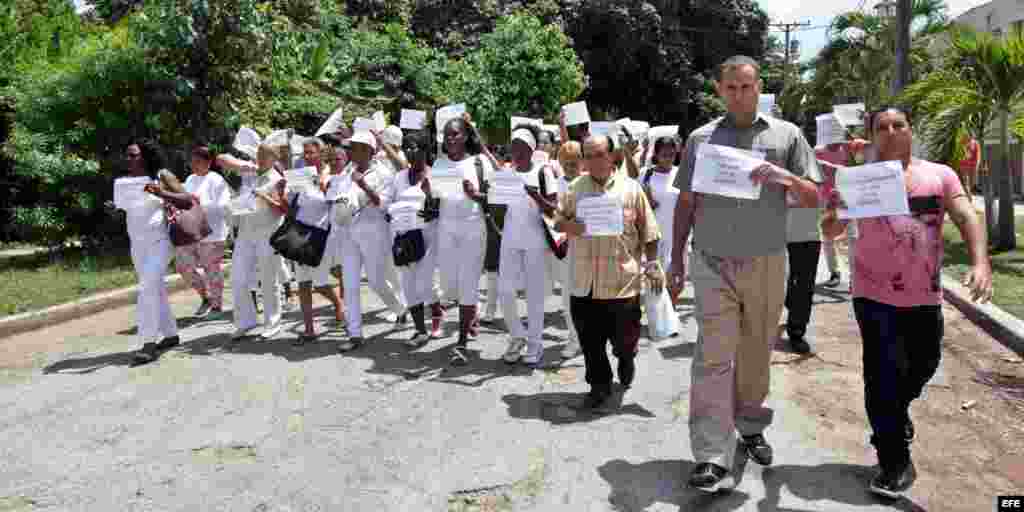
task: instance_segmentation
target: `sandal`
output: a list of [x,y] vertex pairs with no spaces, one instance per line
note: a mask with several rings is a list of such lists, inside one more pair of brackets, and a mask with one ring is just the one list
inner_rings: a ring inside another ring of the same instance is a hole
[[453,366],[463,366],[469,363],[468,358],[466,354],[467,347],[463,345],[458,345],[451,350],[449,357],[449,363]]

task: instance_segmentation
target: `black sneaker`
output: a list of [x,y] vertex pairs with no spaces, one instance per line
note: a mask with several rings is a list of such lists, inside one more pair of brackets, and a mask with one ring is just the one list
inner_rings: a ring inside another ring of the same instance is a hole
[[790,336],[789,339],[791,348],[794,353],[804,355],[811,353],[811,348],[809,344],[806,340],[804,336]]
[[607,405],[610,397],[610,393],[605,391],[590,390],[583,402],[583,408],[587,409],[596,410],[601,409]]
[[721,489],[726,489],[730,490],[735,487],[735,479],[726,468],[717,465],[712,463],[699,463],[689,478],[688,484],[693,487],[709,492],[715,492]]
[[772,464],[773,456],[773,451],[770,445],[769,446],[762,434],[753,434],[755,435],[743,436],[740,442],[741,446],[745,449],[746,453],[757,463],[762,466],[768,466]]
[[144,344],[142,348],[132,354],[132,362],[133,366],[145,364],[155,361],[159,357],[160,351],[156,343],[150,342]]
[[832,272],[829,278],[822,286],[829,288],[834,288],[840,286],[841,277],[838,272]]
[[200,318],[205,317],[211,308],[211,305],[207,298],[203,298],[202,302],[195,312],[193,317]]
[[892,499],[900,499],[904,494],[912,485],[916,479],[916,470],[912,461],[900,472],[882,470],[870,483],[870,491],[881,496]]
[[618,361],[618,375],[619,381],[623,388],[629,390],[635,377],[635,358],[620,358]]
[[159,350],[168,350],[179,345],[180,343],[180,337],[176,335],[164,338],[156,345]]

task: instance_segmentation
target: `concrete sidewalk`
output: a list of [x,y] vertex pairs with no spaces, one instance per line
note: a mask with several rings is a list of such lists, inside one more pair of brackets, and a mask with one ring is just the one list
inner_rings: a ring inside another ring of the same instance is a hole
[[[578,408],[586,389],[581,358],[536,371],[503,364],[504,336],[485,327],[467,366],[453,369],[446,363],[451,337],[411,352],[402,345],[412,327],[398,328],[382,319],[383,305],[364,289],[367,335],[377,336],[366,347],[343,356],[336,352],[337,332],[310,346],[292,347],[291,340],[302,330],[298,313],[289,314],[289,331],[270,341],[244,341],[229,346],[230,320],[187,325],[186,317],[199,302],[191,291],[173,295],[173,309],[181,320],[183,345],[152,365],[129,368],[129,351],[136,348],[132,305],[4,340],[0,347],[0,461],[0,502],[20,511],[51,507],[62,510],[417,511],[461,510],[614,511],[664,510],[853,511],[892,510],[865,492],[872,468],[856,464],[814,433],[820,419],[783,397],[801,382],[775,374],[770,404],[776,411],[776,422],[765,434],[776,450],[775,465],[770,470],[746,464],[742,482],[733,494],[712,496],[687,488],[684,482],[694,465],[688,442],[688,390],[696,330],[690,291],[679,310],[685,327],[680,336],[655,343],[643,339],[637,363],[637,381],[614,414],[597,415]],[[565,330],[556,312],[560,298],[549,297],[545,361],[555,364]],[[813,330],[836,320],[829,315],[816,314]],[[448,328],[455,329],[455,313],[448,313]],[[494,507],[469,509],[468,502]]]

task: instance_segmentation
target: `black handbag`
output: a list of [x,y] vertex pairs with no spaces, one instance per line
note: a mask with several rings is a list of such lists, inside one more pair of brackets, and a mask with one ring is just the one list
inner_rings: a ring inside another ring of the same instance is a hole
[[[418,262],[425,256],[426,248],[422,229],[413,229],[400,234],[396,236],[393,242],[392,251],[394,264],[399,267],[409,265]],[[434,202],[431,194],[427,190],[425,205],[429,205]]]
[[[567,240],[564,234],[557,232],[554,228],[555,222],[554,218],[549,217],[542,213],[541,216],[541,224],[544,231],[546,241],[549,248],[559,261],[566,257],[568,249],[568,245]],[[542,197],[547,198],[547,189],[544,168],[541,168],[539,172],[539,192]]]
[[316,267],[320,265],[325,252],[328,236],[330,232],[330,223],[327,229],[308,225],[297,220],[298,202],[298,193],[292,198],[290,211],[281,226],[271,235],[269,242],[275,252],[285,258],[310,267]]

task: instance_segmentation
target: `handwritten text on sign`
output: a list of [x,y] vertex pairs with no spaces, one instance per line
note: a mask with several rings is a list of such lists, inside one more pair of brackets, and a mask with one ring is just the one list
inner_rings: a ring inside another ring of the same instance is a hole
[[760,198],[761,186],[753,183],[750,179],[751,172],[764,163],[765,153],[706,143],[702,143],[698,148],[692,184],[692,191],[741,199],[755,200]]
[[909,208],[902,163],[898,161],[886,161],[861,166],[840,168],[836,175],[836,186],[847,208],[838,210],[840,219],[868,218],[909,214]]
[[585,225],[584,236],[615,236],[622,235],[624,231],[624,219],[623,204],[619,198],[605,195],[580,199],[576,205],[576,219]]

